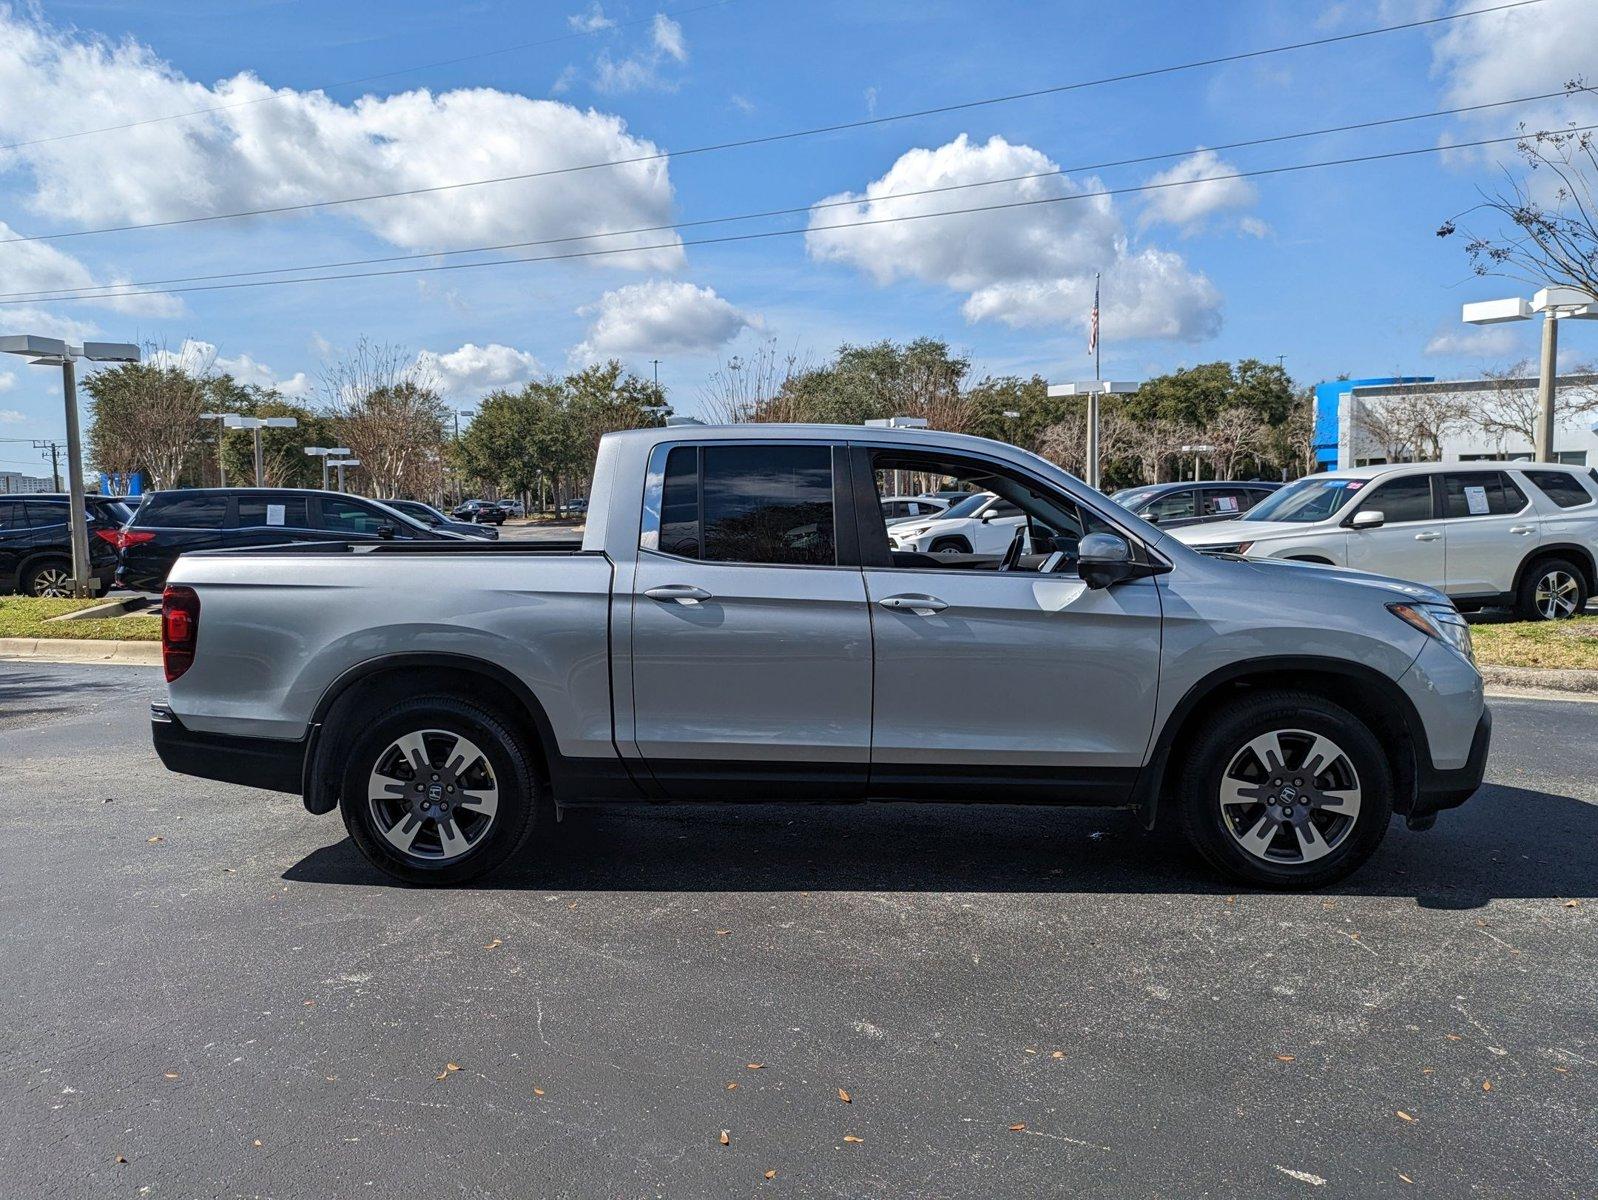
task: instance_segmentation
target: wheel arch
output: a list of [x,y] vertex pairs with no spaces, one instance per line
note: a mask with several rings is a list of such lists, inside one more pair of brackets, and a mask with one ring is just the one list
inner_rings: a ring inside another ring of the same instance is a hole
[[36,567],[49,562],[58,562],[64,565],[70,574],[72,568],[70,551],[64,552],[58,548],[41,548],[28,553],[20,559],[12,577],[14,590],[21,595],[24,580]]
[[[443,653],[406,653],[381,656],[348,669],[326,688],[312,715],[301,793],[307,810],[320,815],[337,807],[341,766],[357,727],[351,718],[364,706],[386,705],[419,695],[448,694],[494,707],[524,736],[536,770],[547,782],[560,753],[545,707],[529,687],[505,667],[473,656]],[[427,672],[426,683],[419,684],[416,672]]]
[[1537,546],[1525,556],[1516,572],[1512,591],[1517,597],[1528,574],[1539,561],[1549,558],[1565,558],[1571,560],[1585,573],[1588,596],[1598,592],[1598,566],[1591,551],[1579,543],[1571,542],[1556,542]]
[[1171,711],[1157,737],[1147,763],[1139,777],[1134,794],[1145,826],[1152,828],[1157,821],[1161,796],[1166,792],[1173,766],[1216,705],[1260,688],[1283,688],[1321,695],[1356,714],[1369,714],[1366,725],[1386,753],[1395,784],[1394,811],[1403,815],[1412,809],[1417,787],[1417,765],[1428,740],[1420,716],[1397,682],[1362,663],[1318,656],[1277,656],[1235,663],[1212,672],[1193,684]]

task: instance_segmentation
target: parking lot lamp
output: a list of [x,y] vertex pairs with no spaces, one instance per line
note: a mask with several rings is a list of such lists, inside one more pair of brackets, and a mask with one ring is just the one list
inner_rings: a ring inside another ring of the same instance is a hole
[[345,491],[344,471],[346,467],[356,467],[361,465],[361,460],[354,458],[343,458],[330,461],[324,459],[324,467],[331,466],[337,470],[337,490],[341,493]]
[[1539,385],[1539,407],[1535,429],[1534,459],[1544,462],[1554,462],[1555,390],[1557,375],[1558,321],[1565,319],[1598,319],[1598,304],[1592,295],[1579,288],[1559,286],[1540,289],[1531,299],[1515,298],[1469,303],[1462,305],[1462,320],[1466,323],[1481,326],[1530,320],[1536,312],[1543,315]]
[[[222,430],[225,426],[219,427],[217,437],[217,452],[219,476],[219,487],[227,487],[226,477],[225,448]],[[210,420],[225,421],[226,417],[235,414],[221,413],[201,413],[200,420]]]
[[1132,394],[1139,390],[1141,383],[1120,381],[1094,380],[1048,385],[1047,395],[1052,398],[1080,395],[1087,396],[1087,423],[1085,465],[1085,482],[1095,489],[1100,488],[1099,436],[1100,396],[1111,394]]
[[253,434],[253,447],[255,487],[263,487],[263,456],[261,434],[262,428],[293,428],[299,425],[296,417],[268,417],[264,418],[248,417],[235,414],[223,414],[224,427],[251,430]]
[[321,490],[328,490],[328,456],[341,456],[350,454],[349,448],[339,447],[306,447],[303,452],[309,456],[319,457],[321,461]]
[[83,358],[96,362],[128,363],[141,360],[137,345],[120,343],[86,342],[81,346],[70,345],[63,340],[30,335],[0,336],[0,352],[28,356],[32,365],[61,366],[65,409],[69,488],[69,523],[72,552],[73,596],[90,597],[94,585],[90,567],[84,480],[81,455],[75,368],[76,359]]

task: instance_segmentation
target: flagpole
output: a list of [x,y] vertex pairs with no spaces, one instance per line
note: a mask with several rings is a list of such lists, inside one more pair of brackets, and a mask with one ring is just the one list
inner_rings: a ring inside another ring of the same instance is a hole
[[[1102,378],[1100,363],[1101,354],[1100,345],[1100,340],[1096,330],[1094,340],[1095,368],[1095,380],[1099,382]],[[1102,320],[1100,312],[1100,274],[1095,272],[1095,294],[1094,311],[1097,319]]]
[[[1100,487],[1099,452],[1099,389],[1096,385],[1088,396],[1085,464],[1087,469],[1087,484],[1094,489]],[[1100,365],[1101,352],[1100,345],[1100,276],[1096,271],[1094,303],[1091,317],[1093,349],[1095,361],[1095,385],[1102,380]]]

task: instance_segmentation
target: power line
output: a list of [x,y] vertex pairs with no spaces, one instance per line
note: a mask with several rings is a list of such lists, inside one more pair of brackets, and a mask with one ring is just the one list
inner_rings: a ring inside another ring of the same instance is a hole
[[1547,2],[1543,0],[1513,0],[1493,6],[1284,45],[1063,84],[1022,92],[872,118],[650,154],[480,179],[333,199],[150,222],[0,239],[0,245],[22,242],[50,241],[112,233],[164,228],[280,214],[423,195],[508,182],[514,182],[761,145],[881,125],[896,122],[1160,76],[1418,28]]
[[[567,252],[561,254],[500,259],[284,279],[211,284],[121,293],[116,298],[151,295],[166,295],[422,274],[498,266],[591,258],[683,247],[733,243],[979,213],[991,212],[1237,180],[1243,180],[1353,164],[1391,160],[1520,141],[1538,134],[1523,132],[1511,136],[1355,156],[1188,179],[1168,181],[932,212],[831,224],[632,246]],[[1598,124],[1566,127],[1558,132],[1577,133],[1598,129]],[[38,303],[35,300],[0,300],[0,306]],[[62,296],[60,302],[102,298],[93,296]]]
[[[237,271],[87,286],[0,293],[0,299],[27,299],[44,302],[61,297],[87,299],[96,294],[114,300],[128,288],[150,288],[173,284],[278,275],[500,251],[689,228],[785,216],[859,204],[856,198],[734,215],[507,243],[355,259],[280,268]],[[1569,94],[1562,90],[1536,95],[1285,134],[1274,135],[1201,147],[1211,151],[1226,151],[1406,123],[1564,97]],[[1142,164],[1184,157],[1194,153],[1192,147],[1174,151],[869,197],[873,203]]]
[[[324,91],[371,82],[439,67],[454,65],[591,36],[607,29],[620,29],[654,22],[655,16],[625,21],[539,40],[510,45],[471,54],[323,84],[310,89],[297,89],[294,95],[306,90]],[[117,124],[44,137],[0,146],[1,152],[199,116],[277,101],[287,98],[283,92],[275,91],[267,96]],[[723,7],[737,0],[714,0],[692,7],[666,11],[662,14],[671,17],[687,16],[710,9]]]

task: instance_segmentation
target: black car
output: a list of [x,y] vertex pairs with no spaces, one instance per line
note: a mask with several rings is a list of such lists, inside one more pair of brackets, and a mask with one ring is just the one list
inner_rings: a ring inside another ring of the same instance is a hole
[[1172,528],[1203,523],[1236,519],[1283,485],[1276,482],[1252,480],[1243,482],[1211,481],[1161,483],[1120,490],[1110,497],[1139,517],[1162,528]]
[[454,520],[427,504],[419,501],[398,499],[389,499],[381,502],[386,506],[413,518],[434,529],[487,540],[498,540],[499,530],[482,525]]
[[[63,494],[0,495],[0,589],[34,596],[65,597],[72,596],[72,556],[69,519],[69,498]],[[119,532],[132,513],[121,497],[85,497],[91,573],[103,590],[112,584],[117,569]]]
[[390,539],[460,541],[462,536],[433,529],[381,503],[341,493],[288,489],[187,489],[149,493],[121,534],[121,563],[116,576],[121,585],[137,590],[160,591],[176,558],[186,551],[305,542],[373,542]]
[[508,514],[496,502],[476,499],[466,501],[452,510],[451,517],[462,522],[503,524]]

